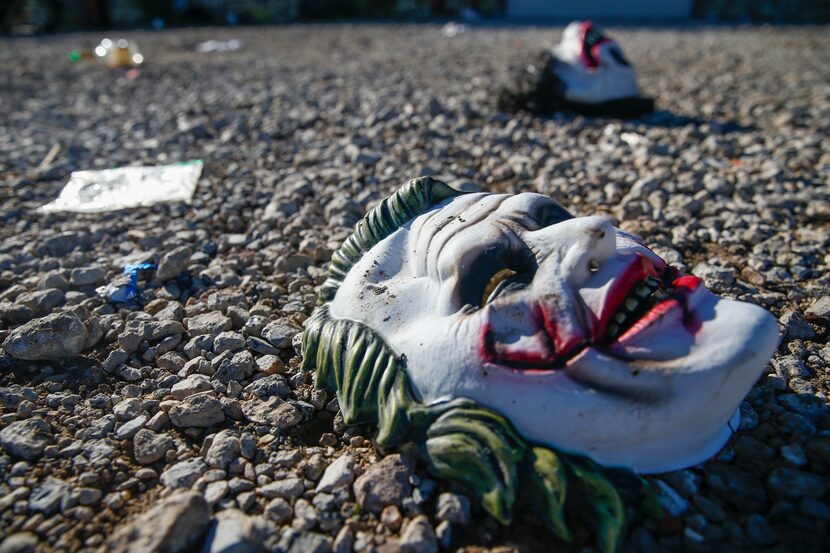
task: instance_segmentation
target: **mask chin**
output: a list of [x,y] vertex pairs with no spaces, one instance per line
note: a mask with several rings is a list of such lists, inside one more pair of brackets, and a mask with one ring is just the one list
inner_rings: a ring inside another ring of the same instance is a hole
[[[547,404],[543,386],[558,394],[568,389],[560,378],[565,377],[584,391],[556,398],[559,403],[572,403],[571,409],[585,412],[591,419],[588,423],[579,417],[569,418],[568,429],[539,427],[536,418],[526,416],[512,404],[503,401],[498,408],[518,421],[519,429],[534,439],[572,451],[585,453],[603,464],[629,467],[639,472],[654,473],[689,467],[710,458],[724,445],[739,422],[737,410],[741,401],[764,370],[765,364],[775,351],[779,338],[778,324],[774,317],[759,307],[750,304],[720,299],[707,291],[696,306],[699,311],[709,314],[691,343],[680,343],[670,355],[670,348],[658,359],[631,358],[623,359],[593,347],[588,348],[572,359],[562,371],[548,376],[507,374],[500,383],[516,397],[521,396],[524,410],[530,406],[541,412],[554,406]],[[666,328],[661,338],[669,340],[680,331]],[[660,341],[659,333],[654,336],[655,343]],[[560,421],[571,413],[561,413]]]
[[[650,457],[650,465],[635,470],[641,474],[654,474],[675,471],[694,466],[709,459],[718,453],[726,444],[734,432],[740,427],[740,409],[736,408],[729,420],[715,431],[711,437],[701,440],[682,454],[671,457],[655,452],[646,456]],[[636,467],[636,463],[632,462],[627,465]]]
[[654,402],[666,397],[670,393],[671,383],[664,374],[656,371],[646,371],[630,363],[601,352],[594,348],[587,348],[569,362],[566,368],[568,376],[594,389],[619,397],[623,397],[637,401]]

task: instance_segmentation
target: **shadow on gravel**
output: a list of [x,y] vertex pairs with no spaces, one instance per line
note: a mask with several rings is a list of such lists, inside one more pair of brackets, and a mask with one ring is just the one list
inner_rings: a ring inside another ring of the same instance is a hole
[[[18,384],[25,386],[36,386],[48,382],[56,382],[62,384],[63,389],[78,393],[84,390],[96,387],[104,381],[105,375],[98,361],[94,359],[81,356],[68,360],[63,364],[59,362],[32,362],[15,360],[9,356],[5,356],[0,359],[0,372],[5,373],[5,378],[0,379],[1,385]],[[43,367],[51,367],[44,372]]]
[[741,133],[756,131],[756,127],[744,125],[733,121],[727,121],[709,120],[697,117],[691,117],[674,113],[664,110],[657,110],[648,116],[636,120],[637,122],[648,126],[668,128],[676,128],[691,125],[701,126],[705,124],[709,127],[711,134]]
[[[665,110],[657,110],[646,116],[636,118],[622,119],[608,116],[590,115],[582,115],[570,112],[563,112],[548,116],[529,114],[523,111],[519,112],[532,118],[562,120],[569,121],[573,118],[581,117],[586,127],[597,126],[603,127],[609,123],[627,123],[652,127],[671,129],[684,127],[690,125],[701,127],[706,125],[708,134],[718,135],[732,133],[745,133],[758,131],[757,127],[753,125],[745,125],[734,121],[709,119],[678,114]],[[513,116],[503,111],[502,116],[509,118]]]
[[[315,447],[320,445],[320,441],[323,434],[329,432],[333,432],[332,423],[334,418],[333,414],[327,411],[322,411],[314,418],[296,429],[292,434],[298,445],[310,447]],[[369,430],[365,435],[371,435]]]

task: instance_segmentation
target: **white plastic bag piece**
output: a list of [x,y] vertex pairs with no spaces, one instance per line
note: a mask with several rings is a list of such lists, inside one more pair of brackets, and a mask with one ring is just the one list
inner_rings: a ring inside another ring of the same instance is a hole
[[237,39],[231,39],[226,41],[214,40],[210,40],[199,43],[196,48],[198,52],[204,53],[219,52],[228,52],[238,50],[242,47],[242,42]]
[[89,213],[104,212],[168,202],[176,202],[181,201],[189,203],[195,191],[203,165],[202,159],[169,165],[149,167],[142,166],[117,168],[98,171],[78,171],[71,174],[69,182],[65,185],[57,199],[39,208],[40,212],[54,212],[65,211]]

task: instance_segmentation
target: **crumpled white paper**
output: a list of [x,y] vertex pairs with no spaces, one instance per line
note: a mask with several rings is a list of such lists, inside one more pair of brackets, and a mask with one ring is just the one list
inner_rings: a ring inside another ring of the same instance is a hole
[[203,165],[202,159],[169,165],[148,167],[144,166],[119,168],[96,171],[83,171],[73,172],[57,199],[39,208],[39,212],[54,212],[65,211],[91,213],[111,211],[142,206],[148,206],[164,202],[190,201],[195,191]]

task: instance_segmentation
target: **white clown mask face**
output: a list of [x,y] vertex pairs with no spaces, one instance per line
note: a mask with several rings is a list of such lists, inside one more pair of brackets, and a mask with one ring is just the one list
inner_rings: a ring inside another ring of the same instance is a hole
[[593,104],[614,100],[638,97],[639,93],[634,69],[627,60],[617,42],[607,37],[589,21],[575,21],[568,25],[559,44],[552,50],[557,61],[555,72],[565,85],[565,98],[569,101],[578,103]]
[[455,398],[468,398],[505,415],[526,439],[587,456],[603,464],[629,467],[640,472],[660,472],[689,466],[709,458],[723,446],[737,421],[738,405],[762,372],[779,341],[777,321],[756,305],[721,299],[709,292],[697,277],[682,275],[633,237],[598,217],[574,218],[558,204],[543,195],[528,193],[513,195],[479,193],[458,196],[420,215],[373,246],[349,271],[329,306],[332,317],[359,321],[374,330],[396,354],[405,358],[405,369],[421,402],[431,405]]

